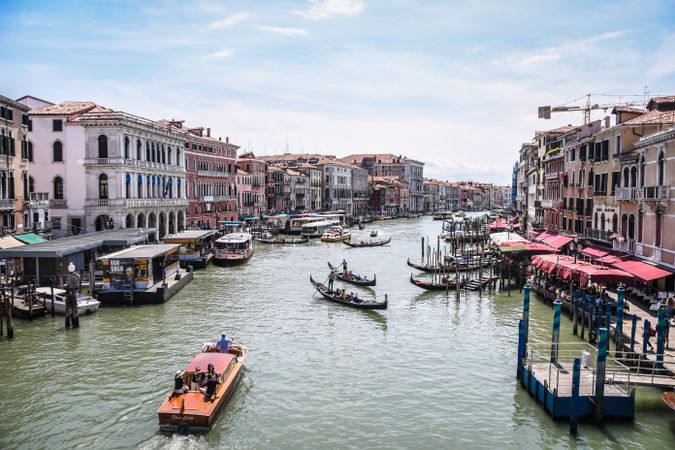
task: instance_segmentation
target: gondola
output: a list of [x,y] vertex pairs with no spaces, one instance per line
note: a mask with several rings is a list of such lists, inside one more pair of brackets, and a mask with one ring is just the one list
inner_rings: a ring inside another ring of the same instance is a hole
[[292,237],[290,238],[279,238],[281,237],[273,238],[254,238],[254,241],[266,244],[281,244],[283,245],[300,244],[309,242],[309,238],[305,236],[297,238]]
[[338,291],[332,291],[325,285],[314,280],[310,274],[310,281],[317,290],[324,297],[329,300],[338,303],[348,306],[360,309],[387,309],[388,300],[386,299],[382,302],[378,302],[370,300],[361,299],[353,300],[341,299],[337,292]]
[[[439,283],[429,282],[421,280],[415,280],[411,273],[410,278],[410,283],[426,290],[438,290],[442,291],[452,289],[456,289],[458,284],[455,280],[451,280],[447,283]],[[459,282],[459,288],[463,287],[466,283]]]
[[362,286],[376,286],[376,276],[374,273],[373,279],[369,279],[366,277],[361,277],[357,275],[352,274],[351,278],[344,273],[346,272],[340,272],[338,268],[334,266],[328,261],[328,265],[331,271],[335,272],[336,277],[342,281],[355,285]]
[[[478,264],[468,266],[464,265],[447,264],[443,265],[439,264],[434,266],[425,265],[425,264],[412,263],[408,257],[407,263],[409,266],[421,271],[430,273],[443,272],[447,272],[451,273],[456,271],[463,272],[475,270],[479,270]],[[481,268],[489,267],[490,263],[485,262]]]
[[392,241],[390,236],[387,240],[380,240],[358,241],[346,240],[342,242],[348,246],[357,248],[364,247],[373,247],[385,245]]

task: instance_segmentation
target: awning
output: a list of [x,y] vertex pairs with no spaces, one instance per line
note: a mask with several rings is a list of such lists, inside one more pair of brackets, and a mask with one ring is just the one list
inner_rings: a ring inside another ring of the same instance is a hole
[[558,236],[554,236],[544,240],[544,243],[554,248],[559,249],[564,246],[566,245],[574,239],[571,237],[559,235]]
[[595,258],[601,258],[609,254],[609,251],[607,251],[592,247],[585,247],[582,251],[581,253],[588,256]]
[[33,244],[37,244],[47,242],[46,240],[37,234],[33,233],[22,233],[14,235],[14,239],[15,238],[24,243],[29,245]]
[[672,272],[667,271],[647,263],[635,260],[629,260],[625,261],[614,262],[612,265],[617,268],[625,271],[644,281],[650,281],[666,277],[672,274]]
[[533,255],[538,254],[555,253],[557,250],[547,245],[542,243],[524,242],[506,242],[499,246],[500,253],[528,253]]
[[244,222],[236,221],[219,221],[218,224],[226,227],[239,227],[239,226],[243,225]]
[[3,249],[16,247],[25,245],[24,243],[16,239],[11,236],[8,236],[0,238],[0,249]]
[[622,282],[626,284],[632,284],[634,281],[633,275],[627,271],[603,267],[579,260],[575,263],[573,257],[562,255],[538,255],[532,257],[532,265],[538,269],[554,275],[566,281],[572,280],[577,282],[582,286],[586,285],[590,282],[605,283],[615,283]]

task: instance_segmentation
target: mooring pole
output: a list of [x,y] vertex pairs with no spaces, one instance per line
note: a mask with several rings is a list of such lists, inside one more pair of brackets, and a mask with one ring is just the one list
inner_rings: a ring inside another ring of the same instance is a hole
[[580,358],[575,358],[573,364],[572,385],[572,389],[570,403],[570,431],[573,435],[577,433],[577,420],[578,422],[577,406],[579,403],[580,381],[580,370],[581,362]]
[[637,319],[638,319],[637,315],[633,314],[631,318],[632,325],[631,328],[631,337],[630,352],[633,353],[635,352],[634,346],[635,344],[635,338],[637,326]]
[[623,287],[619,287],[618,290],[617,304],[616,323],[615,332],[616,352],[623,352],[623,326],[624,304],[624,298],[625,292]]
[[594,321],[595,303],[593,299],[592,295],[589,295],[587,299],[588,300],[589,314],[588,322],[589,328],[589,343],[595,342],[594,331]]
[[556,299],[553,303],[554,312],[553,325],[552,341],[551,350],[551,363],[558,363],[558,349],[559,345],[560,325],[561,307],[562,303],[560,299]]
[[602,301],[599,297],[596,300],[596,331],[595,335],[596,341],[597,342],[599,338],[599,334],[598,336],[599,331],[602,326],[603,316],[603,308]]
[[645,319],[643,326],[643,348],[642,352],[645,357],[647,356],[648,348],[649,336],[649,332],[651,325],[649,321],[650,320]]
[[657,362],[655,365],[656,369],[663,369],[663,363],[665,348],[666,319],[665,315],[666,311],[664,307],[661,307],[658,311],[657,334],[657,354],[656,356]]
[[526,327],[524,319],[519,319],[519,331],[518,350],[517,373],[517,379],[520,380],[521,376],[523,360],[525,355],[526,341]]
[[522,318],[524,322],[525,330],[525,345],[528,341],[529,321],[530,305],[531,285],[527,284],[524,289],[523,304],[523,316]]
[[[580,291],[576,290],[573,295],[572,302],[573,325],[573,334],[576,335],[578,334],[578,309],[580,297]],[[572,294],[572,292],[569,293]]]
[[587,303],[587,297],[585,291],[582,295],[581,300],[581,332],[580,336],[583,341],[585,334],[586,311]]
[[55,304],[54,283],[54,277],[50,277],[50,291],[51,297],[50,295],[51,305],[51,317],[54,318],[55,316]]
[[611,306],[608,302],[605,306],[606,310],[605,309],[606,315],[606,323],[605,327],[606,327],[608,331],[607,348],[609,351],[609,331],[611,328]]
[[597,349],[596,380],[595,381],[594,416],[597,421],[602,421],[604,410],[604,392],[606,369],[606,358],[607,348],[608,332],[607,328],[601,328],[598,330],[599,342]]

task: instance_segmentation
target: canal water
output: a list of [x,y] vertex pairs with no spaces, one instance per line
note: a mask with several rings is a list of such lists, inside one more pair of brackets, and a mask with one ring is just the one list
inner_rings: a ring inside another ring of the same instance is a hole
[[[600,428],[587,424],[580,424],[578,438],[571,437],[566,422],[554,423],[515,381],[517,327],[523,296],[518,291],[488,294],[470,293],[457,302],[452,294],[426,292],[410,284],[406,258],[420,256],[420,236],[436,238],[441,223],[427,218],[372,223],[393,241],[386,247],[357,249],[317,241],[297,246],[258,245],[250,263],[236,268],[211,267],[196,273],[193,281],[165,305],[101,309],[95,315],[81,318],[81,329],[65,331],[61,317],[16,323],[16,339],[0,341],[0,448],[314,448],[675,448],[675,414],[662,404],[659,390],[639,389],[635,422],[609,423]],[[156,411],[172,386],[174,371],[183,368],[204,342],[217,338],[223,332],[240,339],[251,349],[243,381],[209,434],[176,436],[158,432]],[[346,286],[362,295],[389,299],[388,311],[359,311],[330,303],[313,294],[308,275],[325,281],[328,261],[338,264],[344,257],[355,273],[377,274],[377,286],[371,289]],[[532,304],[531,335],[542,342],[549,341],[553,310],[535,299]],[[561,342],[572,340],[570,322],[564,317]]]

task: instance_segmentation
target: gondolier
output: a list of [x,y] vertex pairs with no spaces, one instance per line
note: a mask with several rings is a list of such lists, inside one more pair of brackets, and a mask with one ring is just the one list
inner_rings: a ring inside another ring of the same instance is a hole
[[343,269],[343,272],[346,272],[347,270],[347,264],[346,259],[343,259],[342,265]]
[[80,284],[80,275],[75,270],[75,265],[71,262],[68,266],[68,274],[66,278],[66,282],[67,290],[65,306],[65,325],[68,329],[71,325],[75,328],[79,328],[79,315],[76,294],[76,290]]
[[333,290],[334,281],[336,276],[334,269],[333,271],[332,269],[329,275],[329,284],[328,286],[330,291],[334,291]]

